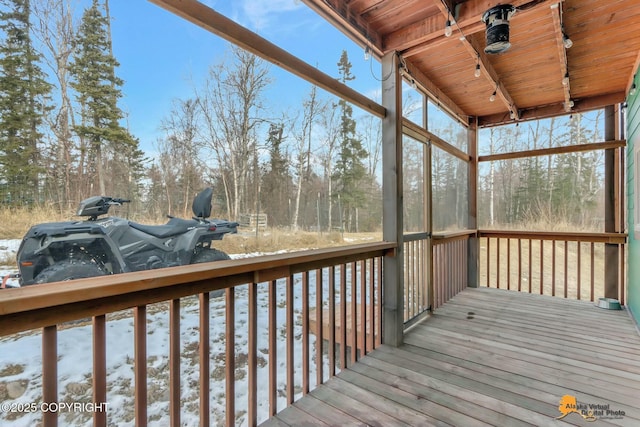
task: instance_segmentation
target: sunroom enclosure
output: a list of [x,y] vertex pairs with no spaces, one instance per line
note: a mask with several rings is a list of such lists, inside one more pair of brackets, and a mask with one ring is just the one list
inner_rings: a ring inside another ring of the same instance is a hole
[[[478,120],[456,119],[466,127],[468,150],[462,150],[427,130],[425,116],[420,124],[402,116],[403,79],[411,78],[422,95],[425,115],[428,99],[437,99],[437,87],[394,53],[382,56],[382,102],[381,106],[198,2],[173,0],[152,0],[158,4],[381,118],[383,145],[383,241],[374,243],[158,270],[6,291],[0,300],[0,337],[38,328],[42,330],[42,402],[54,404],[60,400],[57,357],[59,336],[65,335],[66,323],[91,318],[90,328],[92,371],[90,400],[96,404],[109,402],[107,379],[108,326],[117,311],[131,310],[134,320],[134,392],[132,416],[138,426],[147,425],[150,400],[148,345],[158,335],[149,333],[149,314],[162,302],[168,311],[169,385],[167,408],[171,425],[178,426],[185,420],[185,408],[193,402],[200,425],[237,424],[255,425],[266,420],[328,380],[356,365],[366,355],[380,346],[400,347],[408,327],[423,328],[412,340],[428,341],[428,323],[416,326],[467,287],[488,287],[592,301],[601,296],[625,301],[625,223],[622,205],[625,142],[619,107],[606,106],[605,141],[584,146],[558,147],[522,152],[478,156]],[[478,229],[478,169],[481,162],[584,151],[605,150],[605,216],[603,233],[569,233]],[[431,158],[435,148],[467,164],[466,229],[442,232],[433,228]],[[421,149],[423,178],[421,230],[408,232],[404,224],[403,141],[410,141]],[[181,332],[188,328],[180,318],[186,311],[197,316],[197,335],[189,346],[194,355],[197,381],[186,381],[181,369],[186,343],[181,341]],[[213,353],[211,332],[219,322],[224,323],[223,353]],[[42,413],[43,426],[64,425],[68,423],[56,411]],[[108,412],[97,411],[87,415],[98,426],[109,424]],[[224,299],[214,303],[208,292],[225,288]],[[569,269],[577,274],[577,291],[568,286]],[[576,245],[576,262],[568,261],[568,246]],[[595,275],[602,275],[603,295],[598,294]],[[221,381],[211,380],[217,370]],[[538,254],[539,265],[531,260]],[[531,280],[537,270],[538,282]]]

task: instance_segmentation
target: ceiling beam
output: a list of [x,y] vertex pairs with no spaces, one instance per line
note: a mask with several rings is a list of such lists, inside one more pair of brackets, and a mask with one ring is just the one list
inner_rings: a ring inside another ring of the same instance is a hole
[[[570,76],[568,70],[567,54],[564,45],[564,34],[561,20],[562,8],[562,3],[557,3],[550,6],[553,23],[557,50],[560,63],[560,78],[563,86],[564,106],[565,112],[570,112],[571,110]],[[565,76],[569,76],[570,77],[565,80]]]
[[461,40],[466,50],[467,50],[474,60],[479,60],[480,67],[482,76],[491,81],[492,85],[495,89],[497,98],[498,98],[504,103],[513,119],[518,120],[519,118],[519,111],[515,102],[499,78],[497,73],[489,61],[487,55],[476,40],[475,38],[467,37]]
[[443,92],[427,77],[416,67],[408,61],[403,61],[407,69],[406,70],[423,92],[430,96],[431,99],[455,118],[466,126],[469,124],[469,116]]
[[302,2],[357,43],[363,46],[369,46],[374,56],[381,58],[384,53],[381,40],[378,34],[370,30],[368,24],[361,16],[353,14],[350,9],[348,1],[332,0],[302,0]]
[[[626,96],[626,92],[617,92],[608,94],[596,96],[579,100],[574,100],[574,106],[571,112],[577,113],[590,111],[624,102]],[[520,109],[520,121],[534,120],[563,115],[567,114],[564,108],[564,102],[540,107]],[[483,116],[479,117],[479,127],[489,127],[512,123],[516,121],[510,119],[506,113]]]
[[293,55],[196,0],[148,0],[160,6],[214,34],[215,34],[249,52],[254,54],[327,91],[353,104],[378,117],[383,118],[386,114],[385,108],[362,94]]
[[[447,18],[447,10],[440,0],[434,0],[441,12],[441,16],[434,16],[426,20],[409,25],[386,36],[383,41],[382,46],[385,52],[396,50],[401,52],[405,58],[421,53],[433,47],[433,42],[442,42],[448,40],[444,35],[444,30]],[[454,37],[457,30],[463,33],[465,37],[484,30],[486,26],[481,20],[482,14],[500,1],[470,0],[458,5],[455,10],[456,14],[455,18],[456,22],[454,26]],[[548,7],[552,4],[556,3],[560,0],[514,0],[508,2],[517,8],[517,15],[526,13],[544,6]]]

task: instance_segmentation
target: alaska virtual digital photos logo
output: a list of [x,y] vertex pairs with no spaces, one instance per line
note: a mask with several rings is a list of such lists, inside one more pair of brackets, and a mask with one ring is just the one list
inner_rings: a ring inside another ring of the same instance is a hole
[[625,417],[625,412],[622,410],[616,410],[611,408],[609,404],[595,403],[579,403],[576,397],[571,395],[564,395],[560,400],[558,408],[561,414],[555,419],[562,419],[570,414],[575,413],[579,415],[584,419],[588,421],[595,421],[599,419],[619,419]]

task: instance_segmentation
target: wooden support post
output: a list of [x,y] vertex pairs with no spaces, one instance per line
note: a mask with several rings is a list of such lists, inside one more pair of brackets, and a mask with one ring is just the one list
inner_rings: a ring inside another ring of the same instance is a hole
[[[477,192],[478,178],[477,174],[478,168],[477,138],[478,134],[477,129],[477,118],[473,118],[468,129],[468,151],[470,158],[468,165],[468,215],[467,228],[477,230]],[[469,237],[467,243],[468,268],[466,278],[468,287],[479,287],[479,239],[476,234]]]
[[383,327],[383,343],[393,346],[400,346],[403,341],[403,294],[404,290],[403,275],[403,195],[402,172],[402,101],[401,96],[402,82],[399,70],[399,58],[393,51],[383,56],[382,61],[382,74],[389,77],[382,82],[382,102],[387,112],[382,122],[383,152],[383,240],[397,243],[397,249],[393,255],[385,255],[384,260],[384,273],[383,286],[384,304]]
[[[433,145],[430,141],[424,148],[424,180],[425,218],[426,222],[425,227],[428,237],[425,246],[426,250],[425,257],[425,263],[427,270],[428,305],[432,313],[435,308],[435,290],[433,252],[433,197],[432,186],[433,176],[432,163]],[[428,106],[425,101],[424,111],[428,111]],[[426,116],[425,123],[428,123]]]
[[[616,149],[605,149],[605,185],[604,189],[605,197],[605,232],[618,232],[617,209],[620,209],[619,195],[616,191],[618,179],[617,175],[620,171],[619,163],[616,158]],[[619,270],[618,266],[619,260],[618,244],[613,244],[605,243],[605,261],[604,268],[605,272],[604,297],[609,298],[618,298],[618,292]],[[614,106],[607,106],[605,109],[605,141],[610,140],[614,140],[616,136],[616,115]]]

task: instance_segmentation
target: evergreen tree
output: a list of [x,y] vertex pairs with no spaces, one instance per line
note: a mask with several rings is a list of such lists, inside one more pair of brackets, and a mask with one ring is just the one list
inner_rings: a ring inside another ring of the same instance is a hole
[[111,181],[115,187],[109,189],[120,194],[126,192],[128,197],[133,196],[129,182],[140,177],[142,153],[138,148],[138,141],[119,122],[123,117],[123,113],[117,104],[122,95],[120,88],[124,82],[115,75],[115,69],[120,65],[111,53],[111,45],[108,29],[108,20],[102,13],[97,0],[93,0],[91,7],[84,12],[75,43],[76,49],[70,68],[72,79],[71,85],[77,93],[76,99],[80,105],[81,117],[80,124],[75,126],[75,131],[82,141],[80,149],[86,151],[90,160],[89,168],[99,182],[99,189],[102,194],[106,193],[105,185],[107,172],[117,181]]
[[[364,205],[366,195],[364,181],[367,171],[363,161],[367,156],[367,152],[363,147],[362,142],[356,132],[356,123],[352,116],[354,109],[344,100],[339,100],[338,105],[341,116],[341,120],[339,136],[339,151],[337,160],[335,165],[333,179],[336,183],[336,190],[334,195],[339,198],[342,211],[342,218],[348,229],[355,231],[357,222],[357,209]],[[344,83],[356,79],[351,73],[351,66],[347,53],[344,49],[338,64],[340,82]]]
[[283,136],[284,124],[277,124],[271,123],[269,129],[268,134],[267,145],[269,152],[269,162],[268,169],[263,176],[263,183],[261,193],[261,204],[264,208],[264,212],[267,213],[269,224],[275,226],[282,226],[290,224],[290,208],[292,180],[289,171],[289,162],[286,155],[283,151],[282,145],[284,141]]
[[0,46],[0,178],[6,190],[2,196],[4,202],[29,201],[37,200],[37,191],[39,186],[38,143],[42,137],[39,129],[46,111],[46,100],[51,90],[51,85],[46,82],[44,74],[38,64],[40,57],[32,45],[30,22],[30,0],[3,0],[3,9],[0,13],[0,29],[4,36]]

